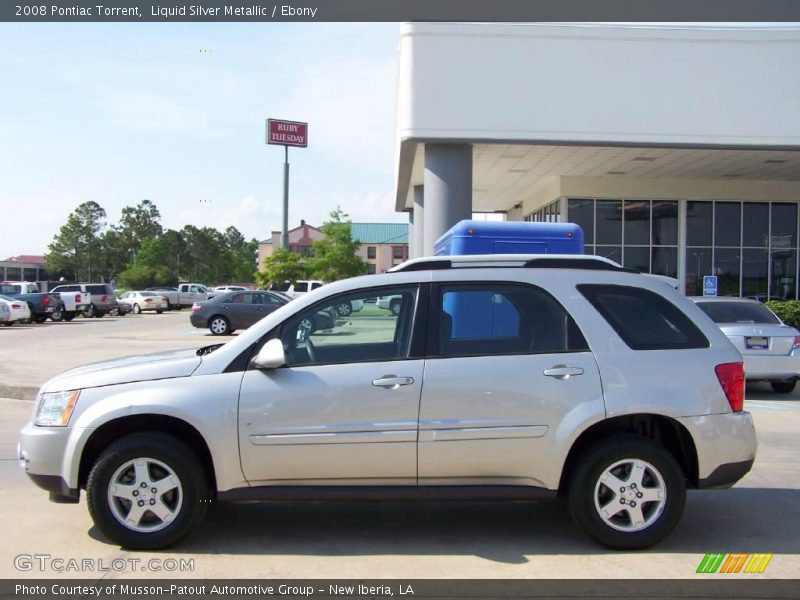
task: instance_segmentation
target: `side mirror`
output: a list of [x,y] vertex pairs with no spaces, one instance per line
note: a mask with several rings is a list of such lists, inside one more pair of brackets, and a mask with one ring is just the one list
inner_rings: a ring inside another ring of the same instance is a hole
[[253,360],[253,363],[256,368],[269,370],[278,368],[286,364],[286,360],[283,345],[280,339],[274,338],[265,343]]

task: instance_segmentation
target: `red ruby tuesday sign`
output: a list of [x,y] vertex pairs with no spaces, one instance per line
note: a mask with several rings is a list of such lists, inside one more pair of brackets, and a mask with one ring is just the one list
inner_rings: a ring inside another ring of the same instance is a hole
[[307,147],[308,143],[307,133],[308,123],[271,119],[267,119],[267,144],[272,144],[288,146]]

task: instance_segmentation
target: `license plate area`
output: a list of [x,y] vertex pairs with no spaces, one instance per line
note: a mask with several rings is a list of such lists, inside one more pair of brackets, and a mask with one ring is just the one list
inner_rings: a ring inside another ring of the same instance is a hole
[[758,350],[764,350],[769,349],[769,338],[762,336],[746,336],[745,339],[745,345],[747,349]]

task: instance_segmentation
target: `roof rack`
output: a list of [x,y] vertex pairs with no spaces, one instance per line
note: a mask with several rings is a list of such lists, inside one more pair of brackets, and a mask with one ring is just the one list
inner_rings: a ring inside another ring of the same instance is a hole
[[403,272],[427,270],[442,270],[460,268],[549,268],[595,270],[639,273],[639,271],[623,267],[617,263],[604,257],[589,255],[574,255],[496,254],[494,255],[469,255],[425,257],[412,259],[392,268],[388,272]]

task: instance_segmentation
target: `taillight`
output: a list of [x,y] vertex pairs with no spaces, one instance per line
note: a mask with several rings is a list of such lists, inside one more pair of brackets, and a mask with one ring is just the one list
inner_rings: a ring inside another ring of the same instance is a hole
[[107,302],[108,300],[108,295],[102,295],[101,297],[101,301],[103,302]]
[[21,309],[22,307],[22,305],[17,303],[15,303],[10,306],[15,309]]
[[796,350],[796,349],[800,348],[800,336],[796,336],[795,335],[794,340],[792,347],[792,350]]
[[197,304],[193,304],[191,308],[192,313],[193,312],[196,312],[201,310],[201,306]]
[[726,363],[715,366],[715,371],[721,386],[725,394],[733,412],[739,412],[743,410],[745,381],[743,363],[737,362],[735,363]]
[[145,298],[144,301],[146,303],[150,303],[152,302],[152,298]]
[[44,306],[48,306],[50,301],[50,297],[46,295],[43,298],[42,302]]
[[82,300],[81,294],[79,293],[77,293],[75,297],[75,299],[76,303],[80,303]]

